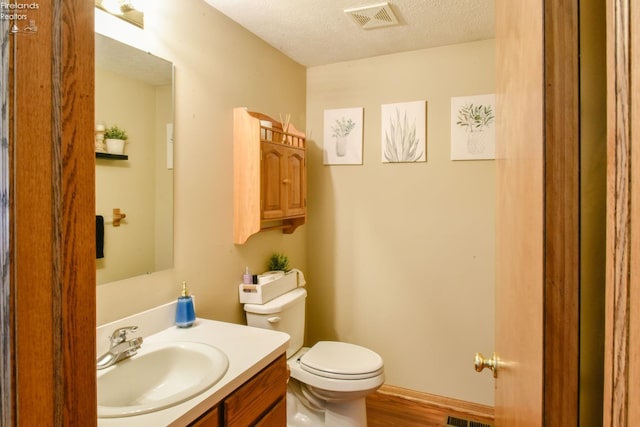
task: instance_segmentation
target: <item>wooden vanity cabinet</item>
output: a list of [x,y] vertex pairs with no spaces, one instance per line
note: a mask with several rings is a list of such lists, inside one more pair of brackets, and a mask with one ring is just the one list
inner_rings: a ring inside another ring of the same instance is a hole
[[191,424],[192,427],[237,427],[258,426],[269,427],[286,426],[286,391],[288,374],[285,355],[283,355],[237,389],[217,405]]
[[278,416],[278,414],[284,415],[282,424],[267,424],[271,426],[279,425],[286,426],[286,404],[284,404],[286,396],[286,380],[288,375],[285,356],[283,355],[238,389],[230,396],[224,400],[224,418],[226,427],[243,427],[254,425],[263,420]]
[[244,108],[235,108],[234,113],[234,243],[243,244],[252,235],[261,231],[279,229],[288,234],[306,222],[307,173],[306,168],[306,141],[305,134],[299,131],[290,123],[285,132],[280,122],[264,114],[248,111]]

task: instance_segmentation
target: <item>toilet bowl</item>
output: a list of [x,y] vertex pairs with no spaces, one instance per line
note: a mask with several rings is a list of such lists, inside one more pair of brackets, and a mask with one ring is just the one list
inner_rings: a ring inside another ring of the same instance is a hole
[[304,304],[307,292],[304,288],[296,288],[264,304],[245,304],[244,308],[246,313],[248,325],[277,330],[288,333],[291,337],[290,344],[286,354],[291,376],[287,391],[287,427],[311,427],[320,426],[343,427],[362,427],[367,425],[365,398],[384,383],[383,360],[376,352],[358,345],[333,341],[321,341],[310,347],[303,347],[305,313]]

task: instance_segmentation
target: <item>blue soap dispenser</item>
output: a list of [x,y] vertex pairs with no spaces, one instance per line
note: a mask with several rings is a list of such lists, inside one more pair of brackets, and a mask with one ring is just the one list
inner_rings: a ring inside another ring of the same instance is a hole
[[192,296],[189,295],[187,289],[186,281],[182,281],[182,291],[181,296],[177,299],[176,315],[175,322],[177,327],[184,328],[192,326],[195,321],[195,312],[193,300]]

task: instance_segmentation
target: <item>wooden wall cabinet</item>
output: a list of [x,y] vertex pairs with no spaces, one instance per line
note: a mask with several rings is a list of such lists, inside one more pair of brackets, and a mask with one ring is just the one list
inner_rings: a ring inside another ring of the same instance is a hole
[[263,114],[249,111],[244,108],[235,108],[234,113],[233,142],[234,146],[234,244],[244,244],[250,236],[261,231],[279,229],[288,234],[293,233],[296,228],[306,222],[306,198],[307,194],[306,167],[306,136],[290,123],[285,131],[279,121]]
[[286,427],[286,391],[288,374],[286,363],[286,356],[282,355],[256,375],[233,392],[221,402],[206,412],[189,426],[192,427],[235,427],[258,426],[273,427],[277,426]]

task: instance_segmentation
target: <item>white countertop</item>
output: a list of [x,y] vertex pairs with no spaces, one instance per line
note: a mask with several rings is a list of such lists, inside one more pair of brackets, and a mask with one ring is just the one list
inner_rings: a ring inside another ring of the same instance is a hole
[[[124,325],[138,325],[140,333],[144,338],[140,353],[144,350],[145,343],[185,341],[199,342],[215,346],[227,355],[229,362],[228,370],[222,378],[209,389],[197,396],[180,404],[155,412],[130,417],[114,418],[98,418],[98,427],[133,426],[139,427],[150,426],[183,426],[195,420],[208,409],[215,405],[281,355],[285,353],[289,342],[289,336],[284,333],[234,324],[198,318],[192,327],[184,329],[170,326],[156,332],[159,326],[157,320],[153,326],[148,324],[149,315],[164,317],[164,322],[168,321],[175,309],[175,302],[158,308],[161,311],[141,313],[142,317],[133,316],[99,327],[97,335],[98,354],[101,354],[101,348],[108,347],[108,340],[104,343],[100,342],[113,330]],[[145,336],[145,329],[155,332]]]

